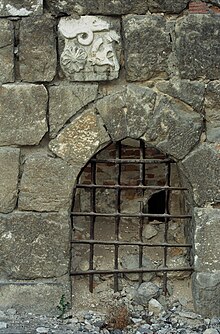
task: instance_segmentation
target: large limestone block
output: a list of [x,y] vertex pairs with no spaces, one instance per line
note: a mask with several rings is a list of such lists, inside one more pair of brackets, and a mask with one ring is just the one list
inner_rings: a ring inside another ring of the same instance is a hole
[[160,12],[175,13],[179,13],[185,9],[186,9],[188,4],[191,1],[189,0],[148,0],[149,8],[151,12]]
[[47,91],[43,85],[23,84],[19,85],[15,84],[10,85],[8,84],[0,86],[0,145],[33,145],[38,144],[46,132],[47,130],[46,116],[47,100]]
[[70,241],[69,236],[70,230],[68,214],[44,213],[41,214],[32,212],[14,212],[6,215],[0,214],[0,280],[13,279],[20,279],[52,278],[61,276],[67,273],[69,268],[69,259]]
[[208,272],[194,273],[193,278],[192,284],[193,283],[192,289],[194,301],[195,308],[198,313],[206,317],[220,317],[220,271],[217,271],[213,273]]
[[166,22],[164,17],[160,16],[154,16],[149,14],[147,15],[129,15],[123,19],[123,28],[125,48],[125,60],[126,76],[128,81],[142,81],[157,77],[168,78],[168,63],[167,65],[168,58],[171,52],[171,45],[169,33],[166,27]]
[[213,272],[220,269],[220,215],[220,210],[211,208],[194,208],[195,226],[195,232],[194,241],[195,245],[194,252],[194,267],[197,272]]
[[199,141],[202,129],[202,119],[199,113],[193,111],[191,107],[180,101],[167,96],[159,95],[155,107],[154,112],[148,120],[146,133],[143,135],[143,139],[147,142],[157,147],[159,150],[172,156],[176,159],[181,159],[185,157]]
[[47,156],[37,155],[33,155],[26,160],[24,166],[24,170],[21,181],[18,206],[20,210],[49,211],[58,211],[60,210],[69,209],[71,204],[71,196],[77,174],[73,168],[60,159],[52,158]]
[[20,40],[19,53],[20,75],[22,80],[30,82],[47,81],[52,81],[56,73],[57,60],[56,49],[56,39],[54,29],[55,21],[49,17],[45,16],[38,18],[25,18],[21,21],[20,26]]
[[199,206],[203,205],[207,202],[214,202],[220,200],[220,160],[219,149],[218,145],[209,145],[205,143],[202,144],[186,157],[182,162],[183,166],[180,166],[181,170],[183,167],[183,172],[187,177],[193,188],[193,193],[195,202]]
[[106,131],[100,118],[96,113],[94,109],[88,109],[82,114],[76,118],[54,139],[50,142],[49,147],[55,154],[63,159],[80,170],[93,155],[100,149],[110,141],[110,137]]
[[194,14],[182,17],[177,22],[175,30],[177,38],[175,47],[179,70],[181,77],[193,80],[203,77],[209,79],[216,79],[220,78],[220,52],[219,37],[220,23],[218,15],[209,16],[211,15]]
[[24,1],[16,0],[1,0],[0,9],[0,16],[25,16],[34,15],[34,16],[43,14],[43,0],[22,0]]
[[17,200],[18,185],[19,163],[20,150],[16,148],[0,148],[0,176],[1,174],[0,181],[0,212],[7,213],[11,211],[15,208]]
[[90,102],[96,99],[98,92],[98,84],[71,84],[69,85],[63,85],[53,86],[49,87],[49,107],[50,137],[53,138],[69,119]]
[[[8,309],[13,308],[22,312],[30,312],[34,314],[44,315],[58,315],[57,308],[59,304],[62,295],[65,294],[65,300],[71,302],[70,282],[69,284],[66,278],[65,280],[66,282],[49,282],[33,282],[35,281],[29,282],[25,281],[17,283],[10,282],[6,283],[0,283],[0,309],[4,311]],[[65,279],[62,277],[63,281]]]
[[68,14],[77,13],[81,15],[86,14],[90,14],[113,15],[122,15],[132,13],[141,14],[145,14],[148,9],[148,5],[147,1],[139,0],[132,1],[128,0],[120,0],[116,1],[112,0],[71,0],[67,1],[57,0],[46,0],[46,5],[49,10],[53,13],[57,15],[60,13],[66,13]]
[[209,142],[220,142],[220,113],[219,109],[220,101],[220,81],[212,81],[208,83],[206,90],[205,102],[204,104],[205,108],[206,128],[207,134],[207,138]]
[[0,82],[2,83],[13,82],[14,80],[14,59],[13,48],[14,50],[13,26],[12,22],[2,19],[0,22]]
[[65,17],[61,18],[58,26],[59,34],[59,48],[61,52],[60,57],[60,65],[62,70],[62,74],[70,81],[89,81],[112,80],[118,78],[120,65],[119,63],[121,46],[120,37],[120,23],[119,19],[100,16],[83,16],[77,19],[69,17]]

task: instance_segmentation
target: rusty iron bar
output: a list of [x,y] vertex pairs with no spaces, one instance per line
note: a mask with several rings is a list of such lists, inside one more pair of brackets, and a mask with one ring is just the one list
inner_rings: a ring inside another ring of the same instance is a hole
[[175,244],[167,243],[153,243],[137,242],[139,241],[133,242],[125,241],[111,240],[113,241],[105,240],[90,240],[92,239],[85,240],[79,239],[81,240],[74,240],[70,243],[77,244],[87,244],[114,245],[123,245],[134,246],[153,247],[173,247],[180,248],[184,247],[188,248],[192,248],[192,244],[179,244],[173,243]]
[[185,190],[187,191],[188,189],[184,187],[177,187],[159,186],[151,186],[139,185],[135,186],[127,185],[106,185],[88,184],[78,184],[80,183],[76,184],[76,188],[95,188],[114,189],[128,189],[143,190],[147,189],[152,190],[166,190],[170,191],[175,190],[181,190],[179,191]]
[[192,215],[178,215],[160,214],[151,214],[143,213],[141,212],[136,214],[126,213],[107,213],[89,212],[71,212],[72,215],[77,216],[88,216],[107,217],[147,217],[151,217],[166,218],[166,217],[171,219],[172,218],[177,218],[181,219],[192,218]]
[[[98,159],[97,158],[96,163],[101,163],[124,164],[131,164],[129,163],[139,164],[143,163],[148,164],[157,164],[170,162],[171,163],[175,163],[175,162],[169,159]],[[92,163],[95,159],[91,159]]]
[[[91,188],[90,191],[90,208],[94,213],[96,210],[96,188]],[[91,243],[90,245],[89,260],[89,269],[92,270],[93,270],[94,258],[94,244]],[[95,226],[96,216],[94,215],[95,216],[90,216],[90,239],[94,239],[95,237],[94,230]],[[95,161],[92,161],[91,164],[91,179],[93,184],[97,183],[96,182],[96,165]],[[94,280],[93,274],[90,274],[89,277],[89,291],[92,292],[93,292],[93,278]]]

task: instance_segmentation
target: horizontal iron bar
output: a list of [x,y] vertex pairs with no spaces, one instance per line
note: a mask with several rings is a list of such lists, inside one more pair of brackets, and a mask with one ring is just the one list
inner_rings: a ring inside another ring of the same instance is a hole
[[193,267],[171,268],[163,267],[162,268],[148,269],[143,268],[131,269],[122,269],[104,270],[96,270],[78,271],[72,272],[69,274],[73,276],[80,275],[99,274],[110,274],[119,273],[117,274],[124,273],[138,273],[157,272],[168,272],[187,271],[192,271],[194,270]]
[[175,162],[169,159],[119,159],[115,158],[117,159],[93,159],[89,160],[92,162],[99,163],[113,163],[117,164],[122,163],[130,163],[139,164],[141,163],[150,164],[169,163],[173,163]]
[[135,186],[121,185],[106,185],[88,184],[76,184],[76,188],[95,188],[114,189],[139,189],[143,190],[143,189],[162,190],[183,190],[188,190],[187,188],[183,187],[178,187],[160,186],[147,186],[139,185]]
[[192,218],[192,215],[178,215],[160,214],[149,214],[141,213],[141,212],[137,214],[127,213],[105,213],[87,212],[71,212],[71,215],[74,216],[87,216],[106,217],[129,217],[127,218],[136,217],[150,217],[155,218],[153,217],[164,218]]
[[158,244],[158,243],[153,244],[141,242],[134,242],[120,241],[98,240],[93,240],[89,239],[91,240],[73,240],[72,243],[75,244],[90,244],[113,245],[128,245],[139,246],[158,247],[192,247],[192,245],[190,244],[176,244],[162,243]]

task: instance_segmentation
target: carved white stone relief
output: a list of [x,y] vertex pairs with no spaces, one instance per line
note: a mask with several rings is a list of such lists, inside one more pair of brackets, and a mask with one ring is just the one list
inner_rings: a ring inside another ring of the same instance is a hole
[[118,77],[119,70],[120,66],[119,65],[117,52],[120,50],[120,36],[114,28],[109,19],[92,16],[84,16],[79,19],[65,18],[61,18],[59,25],[59,31],[65,42],[60,58],[61,67],[66,77],[72,81],[112,80]]

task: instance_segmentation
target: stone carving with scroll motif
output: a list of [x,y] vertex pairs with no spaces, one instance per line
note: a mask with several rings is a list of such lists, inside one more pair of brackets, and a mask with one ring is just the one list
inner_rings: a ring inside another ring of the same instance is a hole
[[60,58],[60,65],[66,77],[72,81],[83,81],[112,80],[118,77],[119,69],[120,68],[118,60],[120,49],[120,36],[118,32],[120,28],[118,20],[92,16],[84,16],[79,19],[67,18],[61,18],[59,25],[59,31],[62,40],[64,37],[65,44],[63,48],[61,42],[60,44],[62,51]]

